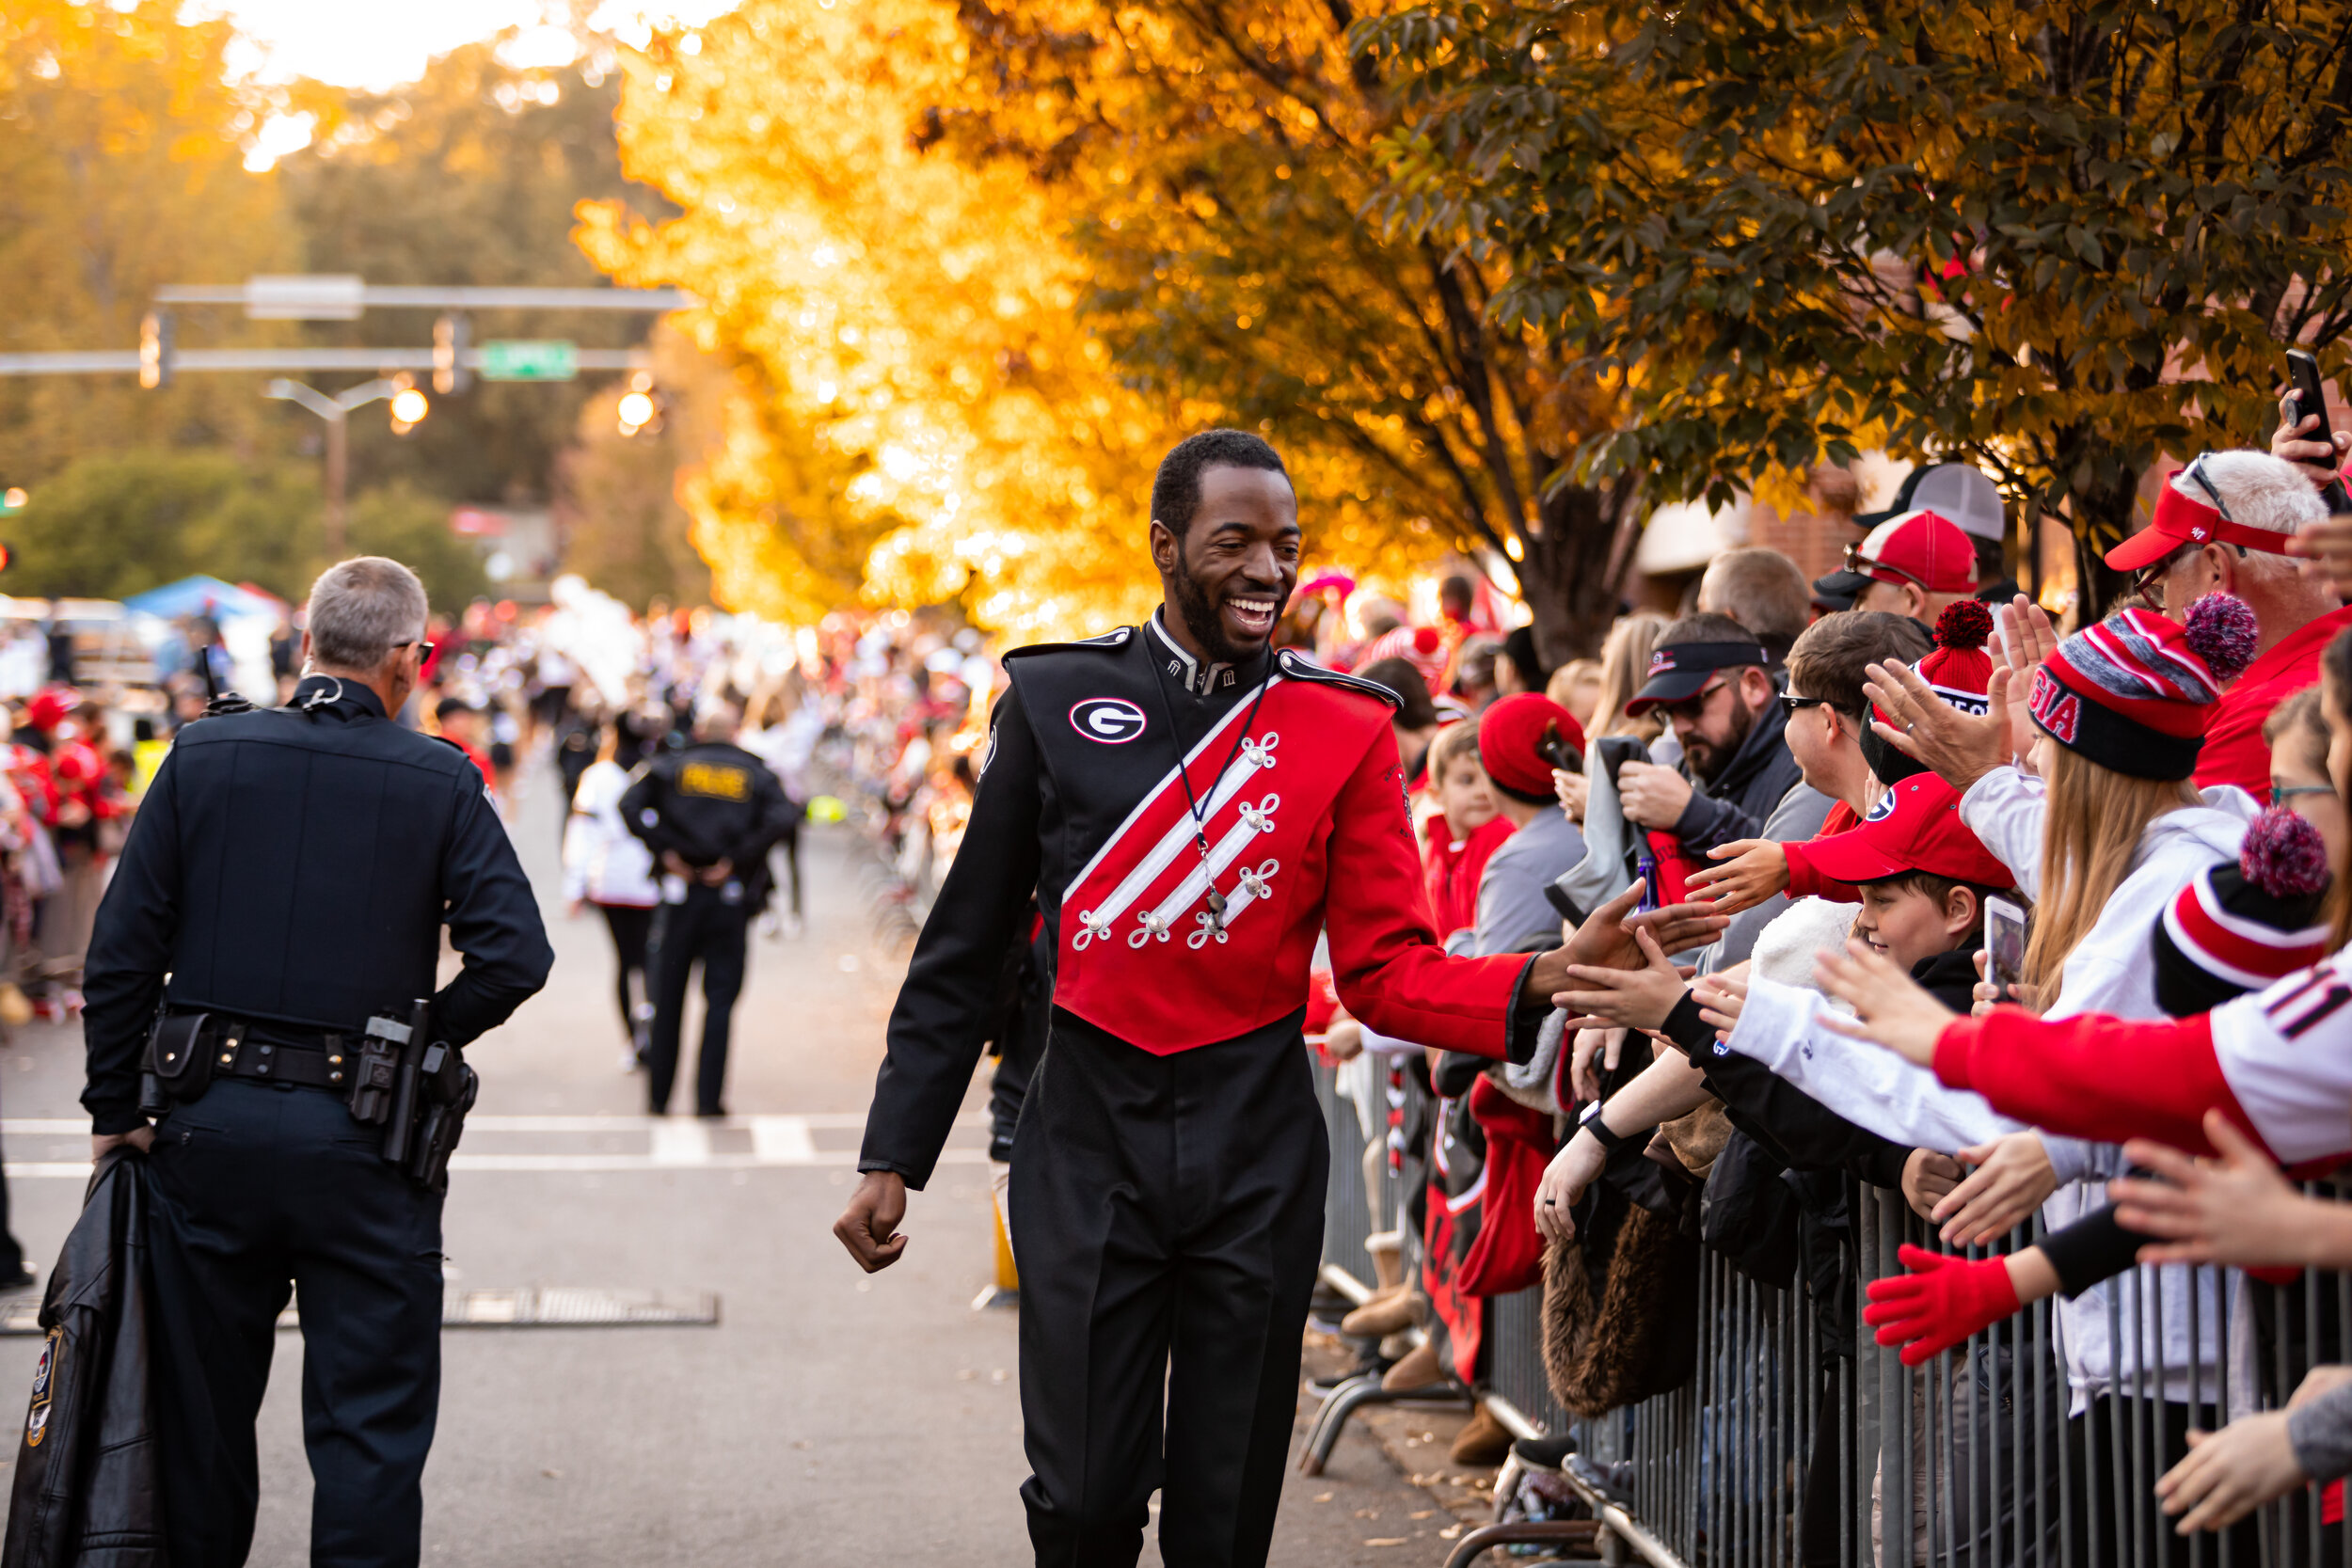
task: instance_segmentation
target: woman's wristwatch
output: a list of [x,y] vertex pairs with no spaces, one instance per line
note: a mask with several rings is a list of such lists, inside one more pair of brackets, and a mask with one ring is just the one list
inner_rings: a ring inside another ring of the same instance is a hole
[[1604,1149],[1613,1154],[1631,1140],[1628,1136],[1617,1133],[1609,1128],[1603,1119],[1604,1101],[1596,1101],[1586,1109],[1580,1119],[1580,1127],[1592,1134]]

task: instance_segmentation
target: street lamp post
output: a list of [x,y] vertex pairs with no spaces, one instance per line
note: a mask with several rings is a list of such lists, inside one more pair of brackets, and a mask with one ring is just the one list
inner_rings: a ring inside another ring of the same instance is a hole
[[326,426],[325,541],[329,557],[340,561],[346,549],[347,419],[350,413],[375,401],[414,397],[421,405],[423,400],[405,379],[375,379],[330,396],[301,383],[279,377],[269,382],[263,392],[267,398],[294,402],[323,420]]

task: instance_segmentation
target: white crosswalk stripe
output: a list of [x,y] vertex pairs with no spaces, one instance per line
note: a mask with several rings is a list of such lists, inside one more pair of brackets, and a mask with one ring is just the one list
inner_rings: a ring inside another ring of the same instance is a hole
[[[468,1120],[464,1145],[451,1159],[453,1173],[622,1173],[770,1168],[854,1168],[858,1153],[851,1139],[829,1138],[821,1147],[816,1133],[853,1132],[864,1128],[863,1113],[813,1113],[707,1119],[634,1116],[475,1116]],[[89,1124],[81,1118],[0,1118],[0,1137],[15,1140],[85,1139]],[[9,1180],[87,1179],[90,1167],[87,1157],[8,1160],[4,1172]],[[965,1141],[943,1150],[942,1165],[984,1164],[987,1151]],[[984,1113],[970,1113],[956,1118],[958,1132],[986,1132],[990,1120]],[[580,1148],[581,1143],[620,1144],[621,1148]]]

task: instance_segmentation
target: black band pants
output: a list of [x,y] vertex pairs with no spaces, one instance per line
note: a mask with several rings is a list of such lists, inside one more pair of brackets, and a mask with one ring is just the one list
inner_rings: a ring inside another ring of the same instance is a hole
[[1295,1029],[1156,1057],[1057,1010],[1050,1045],[1030,1081],[1015,1138],[1009,1197],[1009,1233],[1021,1274],[1021,1385],[1026,1453],[1034,1473],[1022,1489],[1037,1563],[1058,1568],[1128,1568],[1138,1560],[1152,1492],[1161,1492],[1159,1547],[1168,1568],[1253,1568],[1265,1562],[1295,1424],[1303,1326],[1319,1267],[1328,1146],[1306,1053]]

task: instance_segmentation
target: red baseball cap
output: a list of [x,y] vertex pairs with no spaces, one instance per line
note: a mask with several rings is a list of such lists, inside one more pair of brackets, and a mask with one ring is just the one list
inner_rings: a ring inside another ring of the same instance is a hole
[[1545,755],[1546,742],[1554,734],[1567,753],[1581,756],[1586,741],[1581,726],[1570,711],[1539,692],[1522,692],[1504,697],[1489,705],[1477,721],[1477,745],[1480,761],[1492,782],[1518,800],[1540,802],[1553,800],[1552,761]]
[[[2133,572],[2156,562],[2182,546],[2228,543],[2273,554],[2287,554],[2293,535],[2247,526],[2228,519],[2219,508],[2184,493],[2174,482],[2182,471],[2191,471],[2201,483],[2203,476],[2193,464],[2190,470],[2175,470],[2161,489],[2150,525],[2106,553],[2104,562],[2117,571]],[[2216,504],[2220,499],[2209,483],[2205,487]]]
[[1923,509],[1906,513],[1874,528],[1860,545],[1848,548],[1847,569],[1880,582],[1911,582],[1932,594],[1973,594],[1977,586],[1974,546],[1961,527],[1936,513]]
[[1857,828],[1804,845],[1806,860],[1825,878],[1853,885],[1921,872],[1981,885],[2006,888],[2015,883],[2015,873],[1990,853],[1959,817],[1959,793],[1934,774],[1917,774],[1897,783],[1875,805]]

